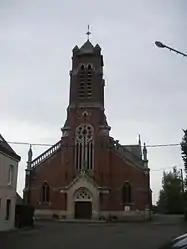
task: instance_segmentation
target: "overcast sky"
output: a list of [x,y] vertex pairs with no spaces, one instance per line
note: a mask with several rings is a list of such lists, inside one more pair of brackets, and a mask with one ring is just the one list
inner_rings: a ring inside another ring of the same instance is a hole
[[[55,144],[61,137],[60,129],[63,125],[66,118],[66,108],[68,104],[69,88],[69,71],[71,67],[72,48],[76,45],[81,46],[86,40],[86,34],[87,24],[90,24],[92,33],[91,40],[93,44],[99,43],[102,48],[102,52],[104,56],[104,76],[106,80],[105,95],[105,104],[108,123],[112,127],[111,134],[115,139],[119,139],[122,144],[130,144],[137,143],[139,132],[143,142],[150,144],[181,143],[182,128],[187,128],[186,102],[187,96],[187,59],[181,56],[163,49],[158,49],[154,44],[155,40],[160,40],[167,44],[182,51],[187,53],[187,0],[165,0],[118,0],[114,1],[102,0],[89,1],[83,0],[70,0],[66,1],[58,0],[34,0],[30,1],[20,0],[1,0],[0,5],[0,97],[1,108],[0,131],[7,141],[17,141],[22,142]],[[177,165],[179,169],[183,167],[180,151],[180,147],[148,148],[149,165],[151,172],[151,186],[153,190],[153,201],[157,200],[159,190],[161,186],[162,169]],[[11,145],[22,158],[19,168],[18,190],[21,194],[24,186],[24,173],[27,157],[28,145]],[[34,146],[34,157],[43,152],[47,148]]]

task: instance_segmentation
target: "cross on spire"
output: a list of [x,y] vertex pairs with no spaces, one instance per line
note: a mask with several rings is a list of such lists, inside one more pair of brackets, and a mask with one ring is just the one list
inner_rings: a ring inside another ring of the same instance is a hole
[[88,25],[88,30],[86,34],[87,36],[88,41],[91,34],[90,29],[90,25]]

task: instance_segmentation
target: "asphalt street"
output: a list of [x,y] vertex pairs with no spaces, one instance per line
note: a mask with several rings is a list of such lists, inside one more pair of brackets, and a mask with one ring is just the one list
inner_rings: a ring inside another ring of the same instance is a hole
[[13,249],[63,249],[101,249],[105,248],[112,249],[155,249],[173,237],[183,234],[187,231],[187,225],[181,224],[170,224],[166,223],[160,224],[158,222],[144,223],[69,223],[49,222],[45,222],[36,225],[34,229],[26,229],[14,232],[0,234],[0,248]]

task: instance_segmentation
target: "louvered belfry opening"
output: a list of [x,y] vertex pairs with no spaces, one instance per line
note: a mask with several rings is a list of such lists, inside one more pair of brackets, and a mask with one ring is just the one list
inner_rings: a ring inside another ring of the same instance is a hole
[[79,82],[78,83],[78,98],[81,99],[87,99],[87,100],[92,98],[92,91],[93,93],[92,84],[92,80],[93,76],[92,69],[92,65],[90,64],[87,65],[81,64],[79,68],[78,77]]

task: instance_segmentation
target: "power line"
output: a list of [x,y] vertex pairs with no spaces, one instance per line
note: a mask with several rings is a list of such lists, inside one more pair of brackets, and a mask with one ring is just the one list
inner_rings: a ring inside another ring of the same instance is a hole
[[8,144],[12,144],[23,145],[27,145],[31,146],[29,145],[38,146],[45,146],[50,147],[54,145],[55,144],[48,144],[40,143],[36,143],[22,142],[11,141],[7,141]]
[[[29,145],[36,146],[43,146],[50,147],[54,145],[54,144],[37,143],[22,142],[12,141],[8,141],[10,142],[6,142],[10,144],[22,145],[26,145],[31,146]],[[168,144],[159,144],[151,145],[147,145],[145,146],[151,148],[164,147],[173,147],[180,146],[180,144],[175,143],[171,144],[172,143]],[[182,165],[172,165],[174,166],[164,167],[166,168],[154,169],[150,169],[151,172],[157,172],[166,170],[173,169],[173,167],[178,167]],[[67,147],[65,144],[64,147]]]
[[[22,145],[28,145],[39,146],[43,146],[50,147],[54,145],[54,144],[37,143],[22,142],[14,141],[13,141],[8,141],[7,143],[11,144]],[[147,148],[167,147],[177,147],[181,145],[180,143],[171,143],[167,144],[160,144],[146,145]]]
[[[26,145],[31,146],[29,145],[36,146],[40,146],[44,147],[42,146],[50,147],[54,145],[54,144],[37,143],[20,142],[15,141],[11,141],[6,143],[13,144],[22,145]],[[151,145],[147,145],[145,146],[149,148],[166,147],[177,147],[181,145],[182,144],[176,143],[171,143],[169,144],[157,144]],[[177,166],[175,165],[167,167],[164,168],[156,169],[150,169],[151,172],[156,172],[172,169],[174,167],[179,167],[180,165]],[[74,145],[68,145],[70,146],[64,145],[64,147],[70,147],[68,146],[74,147]]]
[[174,167],[178,167],[176,166],[169,166],[171,167],[167,167],[158,169],[154,169],[152,170],[150,169],[151,172],[160,171],[162,171],[174,168]]
[[146,145],[146,147],[151,147],[149,148],[154,147],[177,147],[181,145],[182,144],[176,143],[172,144],[172,143],[168,144],[162,144],[150,145]]
[[179,169],[184,171],[183,167],[185,166],[181,163],[182,164],[179,164],[175,165],[162,168],[158,169],[151,169],[149,170],[154,172],[157,171],[162,171],[167,170],[175,168],[174,167],[179,170]]

